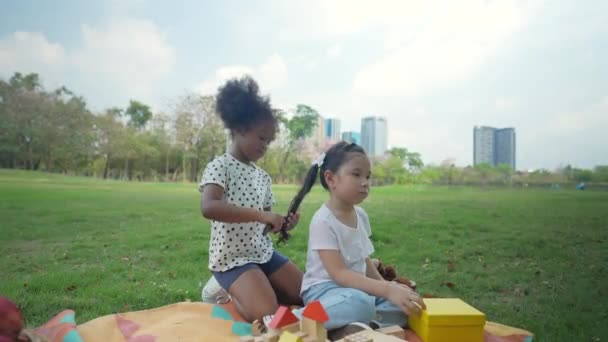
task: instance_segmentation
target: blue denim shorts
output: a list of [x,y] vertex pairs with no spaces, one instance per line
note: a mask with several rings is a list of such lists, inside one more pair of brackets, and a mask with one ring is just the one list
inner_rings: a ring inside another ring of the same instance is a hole
[[249,263],[235,267],[227,271],[219,272],[211,271],[218,283],[227,291],[228,291],[230,287],[237,279],[240,276],[248,270],[258,268],[268,277],[269,277],[289,261],[287,257],[276,251],[273,251],[271,258],[268,262],[262,264],[254,263]]
[[[393,325],[397,325],[403,327],[407,325],[408,318],[404,312],[394,304],[384,298],[372,296],[358,289],[342,287],[333,281],[329,281],[314,285],[302,293],[302,299],[306,305],[315,300],[319,300],[327,313],[329,317],[329,321],[325,322],[325,328],[329,330],[339,328],[354,322],[360,322],[366,324],[373,322],[380,327],[387,327]],[[301,318],[304,307],[293,312],[297,316]]]

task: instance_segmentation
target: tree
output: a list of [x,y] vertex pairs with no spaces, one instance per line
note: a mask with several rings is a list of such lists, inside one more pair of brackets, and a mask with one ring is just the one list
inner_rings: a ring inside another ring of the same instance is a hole
[[14,89],[23,89],[27,91],[33,92],[41,89],[42,87],[40,80],[39,75],[35,73],[31,73],[24,76],[19,72],[17,72],[10,78],[9,82],[10,86]]
[[390,155],[398,158],[403,161],[405,161],[408,153],[406,148],[393,147],[388,151]]
[[130,100],[129,106],[125,112],[130,118],[129,125],[136,128],[140,130],[145,127],[146,123],[151,119],[152,115],[150,108],[146,105],[138,101]]
[[386,169],[384,164],[379,162],[377,162],[372,165],[372,174],[371,181],[373,185],[383,185],[385,184],[386,174],[387,174]]
[[291,119],[286,120],[283,113],[279,113],[278,118],[283,122],[289,133],[288,134],[287,144],[280,167],[279,176],[283,182],[286,176],[285,172],[287,169],[289,157],[294,154],[297,141],[311,136],[316,126],[320,116],[316,110],[308,105],[298,104],[295,115]]
[[226,138],[222,124],[216,114],[216,107],[215,98],[211,96],[202,96],[195,94],[187,94],[179,100],[175,107],[175,129],[176,143],[182,148],[182,164],[183,180],[195,181],[201,164],[205,164],[221,151],[223,151],[226,143]]
[[478,175],[482,185],[486,185],[491,181],[492,177],[495,173],[495,170],[493,166],[487,163],[482,163],[474,166],[474,169]]
[[603,183],[608,183],[608,165],[599,165],[594,168],[592,179],[594,182]]
[[582,170],[577,170],[576,175],[576,179],[581,182],[590,182],[593,178],[593,172],[590,170],[584,169],[580,169]]
[[410,171],[415,172],[420,171],[424,165],[420,153],[416,152],[409,152],[407,155],[407,164]]
[[403,160],[396,156],[392,156],[383,162],[385,171],[385,181],[384,179],[385,184],[402,184],[405,180],[407,175],[407,171],[404,167]]
[[320,116],[317,111],[313,108],[307,105],[301,104],[297,104],[296,114],[291,119],[287,121],[287,127],[289,131],[289,135],[292,142],[308,137],[312,135],[314,129],[316,128],[318,119]]
[[[421,183],[428,184],[432,184],[437,182],[441,180],[443,171],[447,167],[443,166],[440,168],[427,166],[422,170],[420,175],[418,177],[418,181]],[[447,168],[451,168],[449,165]],[[447,183],[450,184],[452,183]]]
[[496,169],[500,175],[501,179],[501,181],[505,184],[511,184],[512,182],[513,169],[511,165],[503,163],[500,163],[496,168]]
[[39,138],[41,133],[45,130],[47,121],[41,118],[41,113],[44,107],[45,97],[41,90],[38,74],[29,74],[24,76],[20,73],[15,73],[8,82],[2,81],[0,87],[2,102],[0,108],[0,118],[2,122],[0,126],[2,150],[12,160],[11,164],[17,167],[23,166],[28,169],[34,169],[38,167],[39,163],[38,147],[42,143]]
[[401,160],[406,168],[412,172],[418,172],[424,165],[421,158],[420,154],[416,152],[411,152],[406,148],[393,147],[388,151],[390,155],[397,158]]
[[46,97],[45,105],[40,114],[45,118],[46,128],[41,134],[40,139],[44,144],[38,149],[46,170],[67,172],[80,169],[85,169],[93,154],[95,137],[93,116],[88,110],[84,99],[62,86]]
[[157,147],[160,154],[164,156],[163,160],[164,168],[163,167],[165,181],[169,179],[169,161],[172,150],[171,138],[170,133],[171,135],[169,124],[170,126],[170,120],[169,116],[163,113],[158,113],[153,116],[152,123],[152,132],[154,143]]
[[272,179],[278,179],[280,175],[280,164],[283,159],[284,149],[280,145],[276,144],[271,144],[262,158],[258,160],[257,165],[268,173]]
[[102,176],[104,179],[108,178],[109,169],[112,158],[120,156],[122,147],[121,142],[124,146],[126,132],[125,128],[119,119],[120,110],[117,108],[109,108],[101,115],[96,117],[95,126],[97,137],[98,152],[103,156],[104,160],[103,172]]
[[65,87],[61,87],[51,92],[46,92],[42,86],[38,74],[29,74],[24,76],[20,73],[15,73],[8,82],[0,81],[0,96],[2,100],[0,104],[0,133],[0,153],[2,157],[2,164],[17,167],[23,166],[28,169],[39,169],[65,171],[71,170],[86,163],[92,151],[93,137],[91,121],[92,117],[83,98],[76,95]]

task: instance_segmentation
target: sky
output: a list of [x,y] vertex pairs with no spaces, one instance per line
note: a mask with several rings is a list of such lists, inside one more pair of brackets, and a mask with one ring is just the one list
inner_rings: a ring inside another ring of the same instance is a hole
[[174,100],[188,92],[214,94],[222,81],[248,73],[258,81],[263,92],[269,95],[274,106],[287,109],[303,103],[317,109],[322,116],[342,119],[342,131],[360,131],[361,118],[371,115],[382,116],[388,120],[388,147],[403,147],[419,152],[427,165],[449,160],[462,167],[473,163],[473,126],[515,127],[517,138],[517,169],[553,169],[569,164],[587,168],[608,163],[608,2],[601,0],[507,1],[485,0],[437,1],[380,0],[240,1],[163,1],[134,0],[82,1],[70,0],[46,1],[23,0],[4,2],[0,14],[0,78],[8,79],[15,71],[39,73],[47,90],[63,85],[83,96],[94,112],[114,106],[126,107],[131,98],[149,104],[155,112],[169,111]]

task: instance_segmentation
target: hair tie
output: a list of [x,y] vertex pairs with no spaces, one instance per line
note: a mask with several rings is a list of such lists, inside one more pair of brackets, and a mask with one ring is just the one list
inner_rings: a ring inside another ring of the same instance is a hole
[[318,159],[313,162],[313,165],[315,165],[315,164],[319,167],[321,167],[324,161],[326,154],[325,152],[321,154]]

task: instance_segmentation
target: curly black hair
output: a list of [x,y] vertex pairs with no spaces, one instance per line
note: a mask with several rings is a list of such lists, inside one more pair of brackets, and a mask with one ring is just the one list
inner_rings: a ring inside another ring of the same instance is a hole
[[254,125],[262,121],[270,120],[276,124],[277,120],[270,105],[270,100],[268,96],[261,96],[259,93],[259,87],[256,81],[250,76],[244,76],[239,79],[236,78],[228,80],[224,85],[218,88],[217,100],[217,112],[226,127],[232,131],[237,130],[248,130]]

